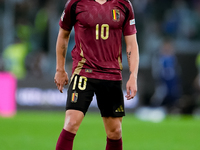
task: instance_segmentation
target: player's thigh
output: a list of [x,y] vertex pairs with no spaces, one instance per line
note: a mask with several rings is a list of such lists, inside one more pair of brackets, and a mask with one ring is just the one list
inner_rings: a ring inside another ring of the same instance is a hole
[[117,139],[121,138],[122,122],[122,117],[102,117],[104,123],[105,129],[106,132],[108,137],[112,139]]
[[65,114],[65,116],[64,129],[72,133],[76,134],[77,131],[79,127],[80,126],[82,121],[84,117],[84,113],[82,111],[76,110],[67,110]]

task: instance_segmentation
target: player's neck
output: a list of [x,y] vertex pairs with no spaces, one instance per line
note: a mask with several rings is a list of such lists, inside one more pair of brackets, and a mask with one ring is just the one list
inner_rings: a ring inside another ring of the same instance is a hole
[[101,4],[103,4],[108,1],[106,0],[94,0],[97,2]]

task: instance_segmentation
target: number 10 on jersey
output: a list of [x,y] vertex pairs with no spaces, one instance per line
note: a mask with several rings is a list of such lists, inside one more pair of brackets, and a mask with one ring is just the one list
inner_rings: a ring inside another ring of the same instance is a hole
[[104,40],[108,39],[109,35],[109,25],[107,24],[102,24],[101,27],[98,23],[96,26],[96,40],[100,40],[98,39],[101,38]]

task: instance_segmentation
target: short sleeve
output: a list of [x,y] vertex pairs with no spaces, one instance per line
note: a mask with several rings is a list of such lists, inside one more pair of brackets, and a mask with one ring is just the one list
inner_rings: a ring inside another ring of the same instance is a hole
[[127,18],[125,23],[123,27],[123,32],[124,36],[131,35],[137,33],[137,32],[135,24],[135,18],[133,9],[132,5],[130,1],[128,1],[127,7],[128,11],[127,9],[128,13],[125,15],[129,15],[125,17],[127,17]]
[[64,29],[65,30],[71,31],[71,30],[73,26],[73,17],[72,19],[73,15],[72,12],[74,11],[71,11],[73,3],[74,3],[73,0],[68,0],[65,6],[65,8],[61,16],[59,23],[60,27]]

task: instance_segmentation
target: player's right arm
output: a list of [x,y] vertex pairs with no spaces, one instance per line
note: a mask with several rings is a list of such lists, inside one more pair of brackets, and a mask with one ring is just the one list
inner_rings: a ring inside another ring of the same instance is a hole
[[58,89],[62,94],[64,86],[65,85],[69,84],[68,83],[68,75],[66,71],[65,70],[65,61],[67,49],[70,36],[70,31],[65,30],[61,28],[60,27],[57,39],[56,50],[56,71],[54,79],[54,83],[55,82]]

